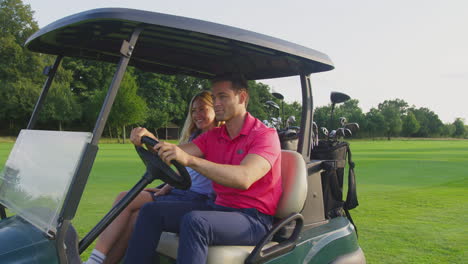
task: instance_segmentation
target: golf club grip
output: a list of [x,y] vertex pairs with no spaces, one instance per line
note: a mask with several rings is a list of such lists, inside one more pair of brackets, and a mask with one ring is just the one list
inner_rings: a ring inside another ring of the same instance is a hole
[[150,145],[150,146],[154,147],[155,145],[159,143],[159,141],[155,139],[151,138],[147,136],[143,136],[141,139],[141,143]]
[[[151,138],[147,136],[143,136],[141,139],[141,143],[147,144],[153,147],[157,144],[159,143],[159,141],[155,139]],[[179,169],[185,167],[183,166],[175,160],[171,160],[171,162],[179,171],[180,173],[181,169]]]

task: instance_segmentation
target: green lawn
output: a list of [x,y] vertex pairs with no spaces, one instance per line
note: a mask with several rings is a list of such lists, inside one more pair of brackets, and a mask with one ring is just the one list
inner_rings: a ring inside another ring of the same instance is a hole
[[[356,170],[360,206],[351,212],[359,231],[360,244],[366,255],[367,263],[467,263],[468,251],[468,141],[433,140],[393,141],[351,141]],[[108,210],[118,192],[129,189],[140,178],[144,171],[144,167],[131,145],[102,144],[81,203],[76,216],[73,222],[82,238]],[[13,144],[0,141],[0,167],[2,167]],[[87,257],[89,250],[82,256]]]
[[360,242],[369,263],[467,263],[468,237],[468,141],[355,141],[351,143],[355,162],[360,206],[351,212],[359,229]]

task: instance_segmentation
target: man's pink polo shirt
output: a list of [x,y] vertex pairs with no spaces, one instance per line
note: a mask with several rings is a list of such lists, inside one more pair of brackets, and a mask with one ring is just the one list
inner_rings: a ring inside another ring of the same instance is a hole
[[197,145],[204,155],[205,159],[217,163],[222,164],[239,165],[246,155],[251,154],[256,154],[264,158],[271,164],[271,168],[265,176],[258,180],[247,190],[243,190],[227,187],[214,182],[213,185],[214,190],[217,195],[215,203],[219,205],[234,208],[255,208],[265,214],[274,215],[276,211],[279,199],[282,193],[281,178],[281,152],[279,139],[275,129],[267,127],[259,120],[247,113],[244,124],[238,136],[232,139],[230,138],[224,125],[204,133],[195,139],[193,143]]

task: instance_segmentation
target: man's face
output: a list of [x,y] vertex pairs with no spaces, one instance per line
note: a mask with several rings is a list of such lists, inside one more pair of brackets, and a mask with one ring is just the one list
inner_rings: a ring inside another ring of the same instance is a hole
[[229,81],[221,81],[213,84],[212,87],[212,93],[215,113],[217,121],[227,121],[238,114],[242,113],[243,108],[245,111],[245,105],[246,91],[236,92],[232,89],[232,83]]

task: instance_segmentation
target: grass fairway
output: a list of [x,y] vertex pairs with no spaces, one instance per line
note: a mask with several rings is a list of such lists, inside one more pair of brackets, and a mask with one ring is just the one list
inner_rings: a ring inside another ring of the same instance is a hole
[[[351,212],[359,231],[360,244],[366,255],[368,263],[468,263],[468,141],[433,140],[393,141],[352,141],[351,145],[355,162],[360,206]],[[131,145],[102,144],[76,216],[73,222],[82,238],[91,229],[108,210],[118,192],[129,189],[140,178],[144,171],[144,167]],[[13,144],[1,142],[0,147],[0,168],[2,167]],[[87,258],[90,248],[83,255],[83,259]]]
[[359,229],[360,242],[369,263],[467,263],[468,240],[468,141],[352,141],[353,157],[356,163],[356,171],[360,206],[351,212]]

